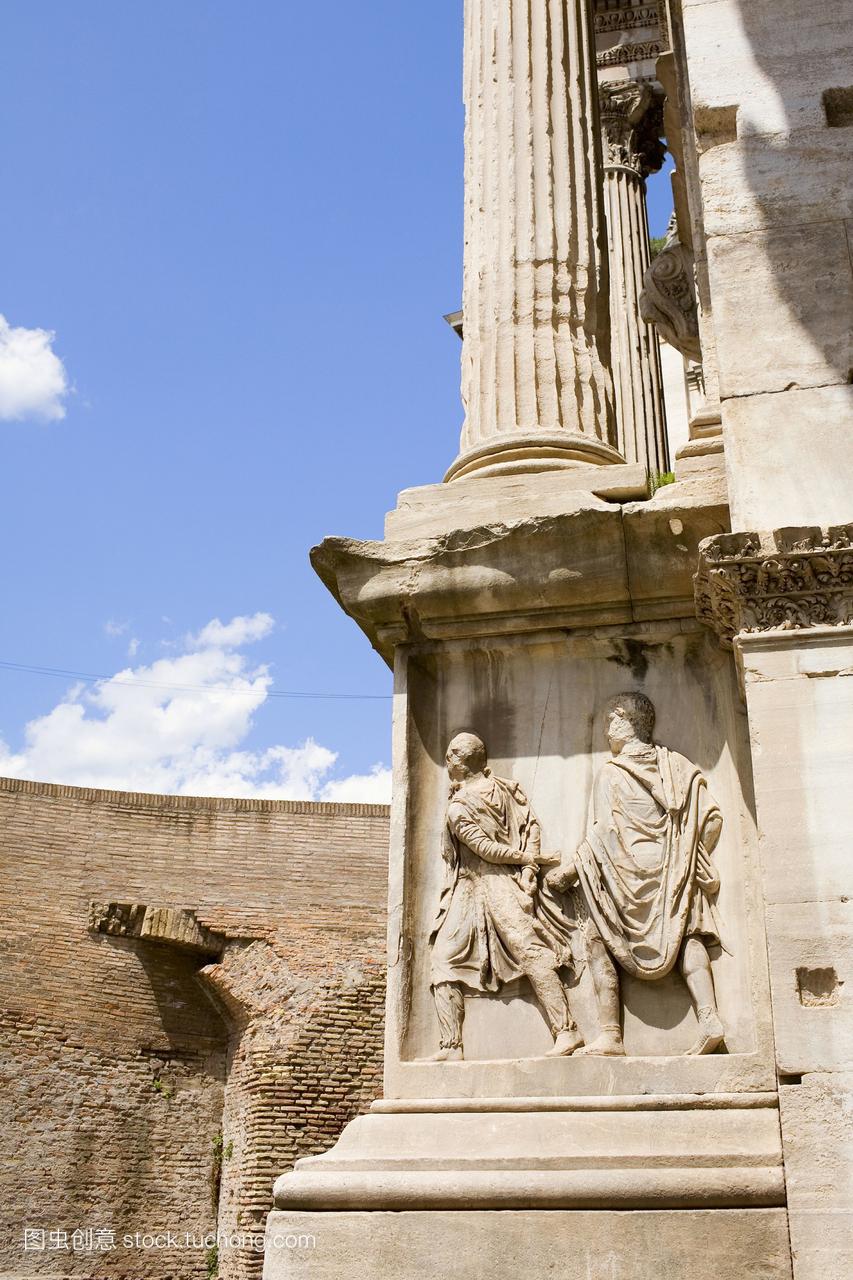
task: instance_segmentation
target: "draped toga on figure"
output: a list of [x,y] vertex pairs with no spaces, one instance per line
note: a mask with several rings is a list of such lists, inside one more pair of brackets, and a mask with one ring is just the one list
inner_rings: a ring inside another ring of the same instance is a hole
[[682,755],[656,744],[638,744],[616,755],[601,768],[594,787],[592,820],[588,835],[576,854],[576,866],[590,915],[613,957],[629,973],[645,981],[661,978],[673,968],[685,938],[695,935],[719,944],[719,929],[710,897],[719,889],[719,878],[710,857],[719,836],[722,818],[699,769]]

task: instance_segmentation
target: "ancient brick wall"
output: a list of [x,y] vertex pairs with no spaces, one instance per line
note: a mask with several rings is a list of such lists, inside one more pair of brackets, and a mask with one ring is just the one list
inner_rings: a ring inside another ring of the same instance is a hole
[[[212,1235],[244,1235],[263,1227],[274,1177],[299,1156],[328,1147],[348,1120],[380,1093],[388,811],[384,806],[212,800],[133,795],[0,780],[0,1091],[4,1100],[0,1146],[0,1276],[125,1277],[129,1280],[176,1280],[220,1274],[230,1280],[258,1275],[262,1259],[246,1244],[213,1250]],[[212,960],[148,940],[91,933],[88,913],[93,900],[192,909],[202,926],[226,938],[222,955]],[[135,1233],[160,1237],[143,1248]]]

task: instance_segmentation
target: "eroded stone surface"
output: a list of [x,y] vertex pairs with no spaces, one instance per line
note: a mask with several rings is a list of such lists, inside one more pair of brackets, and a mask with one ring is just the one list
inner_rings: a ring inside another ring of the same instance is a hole
[[781,1114],[791,1237],[797,1280],[846,1280],[853,1270],[853,1172],[851,1168],[851,1131],[853,1127],[853,1073],[847,1072],[806,1075],[800,1084],[783,1084],[780,1090]]
[[[778,227],[716,237],[709,241],[709,267],[713,282],[721,398],[738,397],[847,382],[853,363],[853,333],[849,322],[853,309],[853,271],[844,223],[838,220],[802,226]],[[743,283],[750,281],[748,301]],[[786,412],[779,403],[778,412]]]
[[441,1280],[458,1273],[459,1259],[464,1256],[470,1280],[515,1280],[522,1274],[532,1280],[549,1280],[557,1274],[565,1280],[655,1280],[677,1276],[681,1280],[745,1280],[744,1259],[749,1259],[749,1280],[790,1280],[791,1269],[784,1209],[747,1211],[613,1212],[445,1212],[360,1215],[332,1213],[325,1214],[273,1213],[268,1226],[268,1240],[281,1239],[281,1248],[268,1248],[264,1280],[335,1280],[342,1274],[357,1280]]
[[777,1062],[782,1075],[802,1075],[810,1072],[853,1071],[853,1019],[850,1007],[853,1000],[853,904],[848,900],[773,905],[767,909],[771,978],[773,987]]
[[835,525],[853,519],[853,455],[848,444],[853,435],[853,385],[832,385],[785,391],[784,400],[776,393],[728,399],[723,406],[733,529],[769,529],[793,525]]
[[140,939],[205,956],[218,956],[225,947],[226,939],[224,935],[211,931],[199,922],[194,912],[188,909],[150,906],[145,904],[103,903],[92,902],[90,906],[89,927],[91,931],[111,936]]

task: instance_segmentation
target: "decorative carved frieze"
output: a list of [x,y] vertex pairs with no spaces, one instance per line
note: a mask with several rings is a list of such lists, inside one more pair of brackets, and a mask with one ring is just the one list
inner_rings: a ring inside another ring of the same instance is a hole
[[699,568],[694,580],[696,608],[698,619],[718,633],[723,646],[729,648],[738,634],[853,624],[853,524],[824,530],[815,527],[781,529],[768,534],[742,533],[715,536],[700,543]]
[[701,364],[702,357],[699,333],[698,310],[695,282],[694,258],[690,250],[679,241],[673,219],[665,246],[652,262],[644,277],[640,303],[641,314],[645,322],[656,325],[662,338],[691,360]]
[[618,44],[597,54],[597,64],[598,68],[610,67],[655,60],[664,50],[660,39],[646,42]]
[[649,88],[629,81],[608,83],[600,86],[599,96],[605,166],[621,166],[632,169],[643,179],[661,169],[667,149],[661,138],[663,123],[663,100]]
[[597,34],[641,28],[657,29],[660,24],[659,4],[646,4],[626,7],[622,4],[607,3],[607,0],[597,0],[594,18],[594,29]]

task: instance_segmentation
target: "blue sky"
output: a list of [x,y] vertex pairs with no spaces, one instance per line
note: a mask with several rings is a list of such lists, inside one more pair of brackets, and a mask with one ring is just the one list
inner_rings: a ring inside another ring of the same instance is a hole
[[[0,310],[35,373],[17,408],[0,386],[0,410],[24,419],[1,421],[5,558],[0,662],[123,676],[135,688],[102,687],[0,667],[0,772],[111,786],[369,799],[384,796],[390,720],[388,671],[313,575],[306,552],[328,532],[375,538],[399,488],[439,480],[456,451],[460,424],[459,343],[441,318],[460,304],[462,199],[461,6],[330,0],[321,9],[274,0],[28,1],[6,7],[0,49],[0,95],[3,111]],[[271,698],[268,690],[372,695],[366,701]],[[661,234],[670,205],[665,178],[653,190],[652,231]],[[51,359],[60,357],[71,390],[63,397]]]

